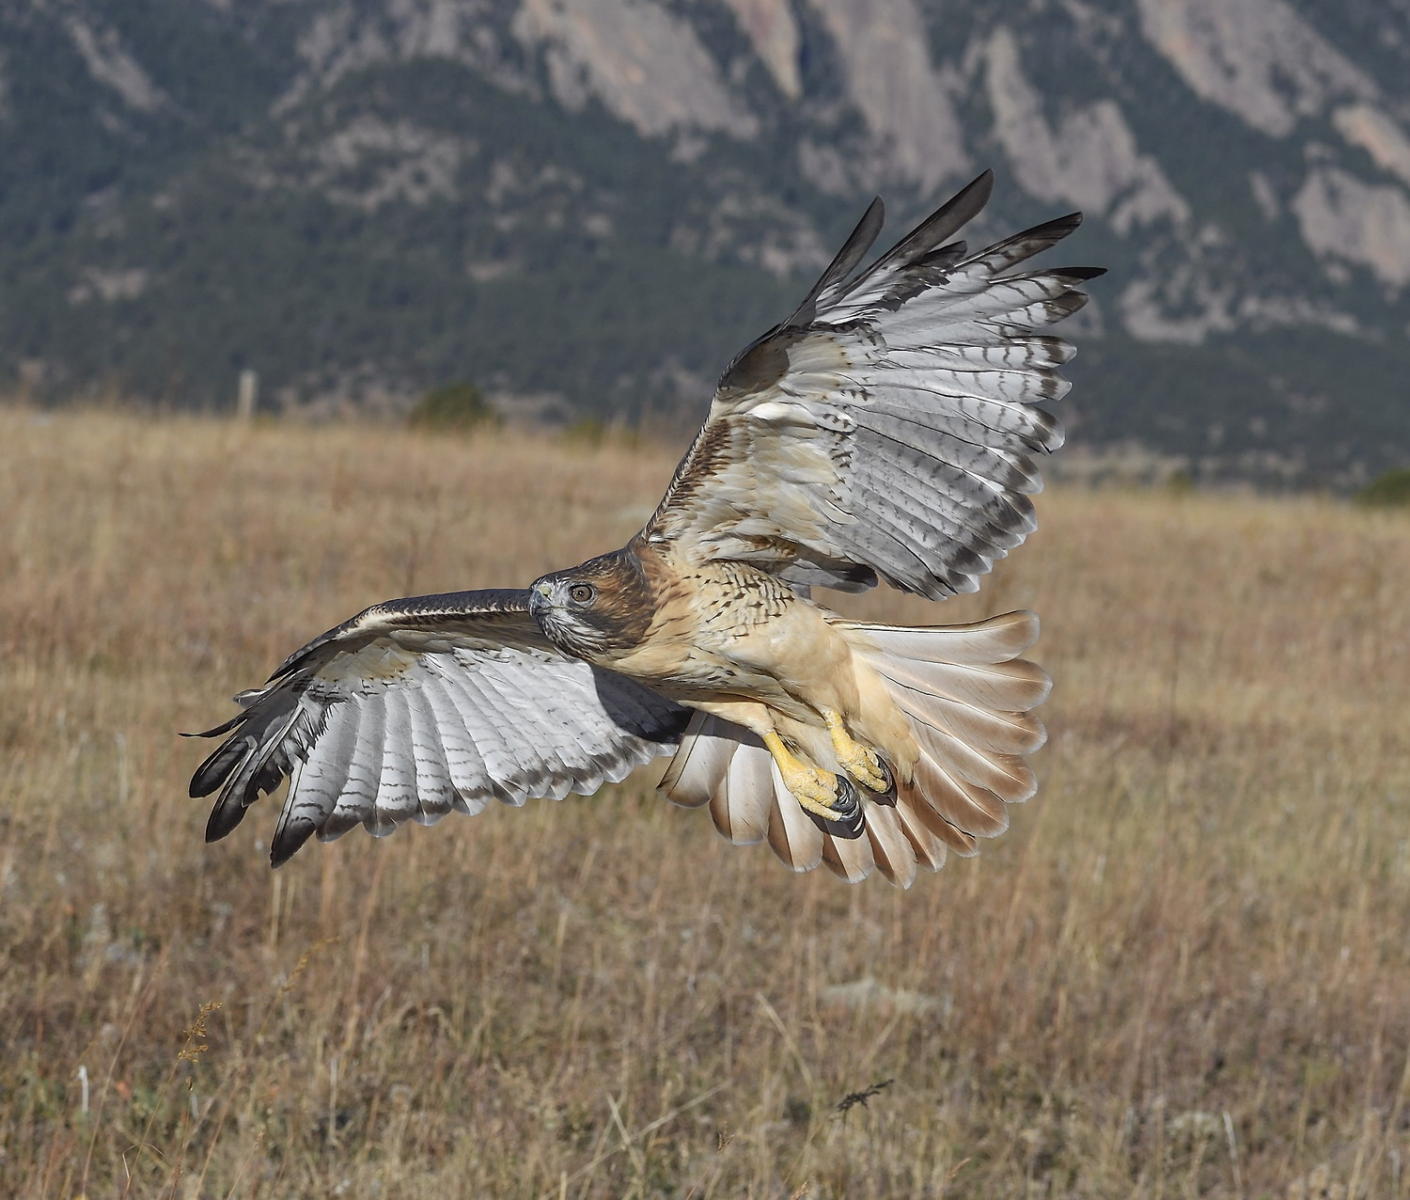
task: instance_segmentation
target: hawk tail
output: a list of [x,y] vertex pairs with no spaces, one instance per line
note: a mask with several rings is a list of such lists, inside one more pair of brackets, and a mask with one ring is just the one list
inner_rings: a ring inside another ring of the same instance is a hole
[[1044,727],[1029,711],[1045,700],[1051,685],[1045,671],[1019,657],[1036,639],[1039,622],[1031,612],[1014,612],[967,626],[903,627],[836,621],[851,633],[854,649],[882,679],[909,723],[920,754],[909,779],[897,779],[895,803],[864,797],[865,836],[849,839],[820,828],[786,790],[768,751],[756,737],[730,722],[697,711],[660,786],[673,802],[689,807],[707,805],[719,832],[737,845],[767,840],[777,856],[796,872],[822,865],[853,883],[877,870],[893,883],[909,887],[919,866],[938,871],[950,851],[967,856],[976,852],[978,838],[996,836],[1008,827],[1007,805],[1029,799],[1037,784],[1024,758],[1044,743]]
[[[898,779],[895,816],[920,865],[938,870],[950,850],[965,857],[977,853],[977,839],[998,836],[1008,828],[1007,805],[1027,801],[1037,789],[1036,779],[1025,758],[1043,745],[1046,735],[1041,721],[1031,712],[1047,698],[1052,684],[1043,668],[1020,657],[1038,638],[1038,619],[1032,612],[1016,611],[964,626],[906,627],[845,623],[862,637],[857,652],[879,674],[907,720],[920,753],[909,780]],[[867,818],[869,825],[882,810],[869,804]]]

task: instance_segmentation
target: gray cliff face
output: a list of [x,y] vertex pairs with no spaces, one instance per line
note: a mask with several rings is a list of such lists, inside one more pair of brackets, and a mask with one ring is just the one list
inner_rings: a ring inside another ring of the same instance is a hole
[[1073,440],[1090,448],[1139,446],[1198,474],[1346,484],[1410,454],[1410,0],[1019,0],[1003,5],[857,0],[188,0],[23,0],[0,11],[1,265],[0,368],[22,386],[61,397],[100,385],[203,403],[225,398],[240,367],[256,366],[277,403],[394,402],[437,380],[467,375],[533,412],[613,411],[681,420],[703,408],[709,379],[737,345],[777,318],[874,191],[886,195],[895,220],[911,220],[985,165],[1000,174],[996,203],[975,236],[1079,207],[1090,219],[1072,255],[1113,267],[1084,321]]

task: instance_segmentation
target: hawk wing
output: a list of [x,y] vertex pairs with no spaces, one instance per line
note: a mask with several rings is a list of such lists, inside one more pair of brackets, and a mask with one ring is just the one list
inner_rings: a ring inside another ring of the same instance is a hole
[[856,268],[882,227],[882,203],[877,199],[796,313],[741,352],[720,380],[708,418],[682,461],[659,508],[639,537],[675,544],[688,558],[744,560],[796,584],[857,590],[881,580],[934,599],[978,589],[978,578],[1036,527],[1029,495],[1042,487],[1032,455],[1056,449],[1063,440],[1058,422],[1039,404],[1061,398],[1069,386],[1056,372],[1074,353],[1065,342],[1036,332],[1079,309],[1087,300],[1076,285],[1103,272],[1093,268],[1059,268],[1029,273],[1016,268],[1078,227],[1080,214],[1068,215],[1013,236],[972,255],[951,237],[985,205],[993,183],[986,171],[865,271]]
[[519,807],[529,798],[589,794],[657,755],[673,752],[690,713],[624,676],[566,657],[551,646],[528,614],[528,591],[500,590],[414,597],[378,604],[320,636],[286,660],[266,685],[235,697],[243,710],[228,722],[199,736],[229,735],[195,772],[189,791],[199,798],[220,789],[207,828],[207,841],[222,838],[237,826],[249,805],[289,776],[290,786],[270,849],[273,865],[284,863],[313,833],[328,841],[359,824],[381,836],[408,819],[431,825],[452,809],[474,815],[494,799]]

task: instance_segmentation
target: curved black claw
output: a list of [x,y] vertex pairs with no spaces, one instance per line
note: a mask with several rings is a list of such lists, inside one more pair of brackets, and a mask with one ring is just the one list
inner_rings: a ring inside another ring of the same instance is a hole
[[897,789],[895,775],[889,763],[877,754],[877,764],[886,781],[886,786],[884,790],[878,793],[869,793],[869,798],[875,803],[891,807],[895,807],[897,796]]
[[839,774],[835,776],[837,788],[836,798],[832,806],[837,815],[831,819],[825,818],[809,810],[805,810],[819,828],[832,836],[846,840],[854,840],[862,836],[865,830],[865,818],[857,788],[847,776]]

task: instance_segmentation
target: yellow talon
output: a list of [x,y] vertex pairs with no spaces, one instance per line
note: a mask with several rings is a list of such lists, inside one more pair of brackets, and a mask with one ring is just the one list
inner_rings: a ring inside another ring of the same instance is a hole
[[890,790],[891,785],[879,757],[871,750],[851,737],[845,728],[841,715],[831,710],[824,710],[824,715],[839,764],[850,776],[872,792],[884,793]]
[[763,741],[773,757],[786,787],[803,808],[827,820],[834,820],[838,817],[836,776],[802,761],[789,750],[775,731],[763,735]]

